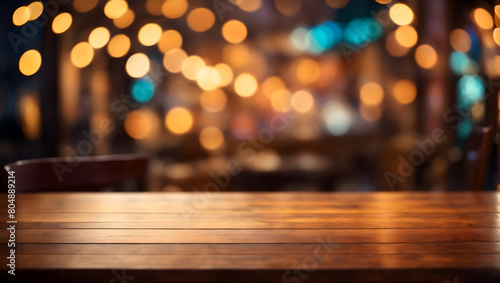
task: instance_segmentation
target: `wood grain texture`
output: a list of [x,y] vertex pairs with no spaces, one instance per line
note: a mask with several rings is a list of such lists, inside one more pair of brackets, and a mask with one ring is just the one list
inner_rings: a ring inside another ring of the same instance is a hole
[[[459,282],[500,282],[500,193],[323,193],[285,192],[279,193],[221,193],[208,195],[188,193],[46,193],[17,195],[17,268],[26,276],[18,278],[36,278],[42,274],[54,282],[66,282],[70,278],[107,282],[110,270],[126,269],[144,277],[139,282],[164,282],[166,277],[171,282],[230,282],[226,280],[246,273],[240,282],[332,282],[352,282],[356,281],[377,282],[443,282],[446,278],[453,283],[453,276],[461,276]],[[310,268],[314,264],[307,281],[283,280],[282,275],[295,268]],[[6,243],[6,213],[4,205],[0,210],[2,231],[0,242]],[[0,252],[7,253],[6,245],[2,244]]]

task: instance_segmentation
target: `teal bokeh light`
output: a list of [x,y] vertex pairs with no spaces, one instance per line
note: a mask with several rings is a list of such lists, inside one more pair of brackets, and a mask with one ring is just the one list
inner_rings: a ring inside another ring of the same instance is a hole
[[142,78],[137,80],[132,84],[131,89],[132,97],[138,102],[143,103],[147,102],[151,100],[154,94],[154,90],[155,88],[153,82],[148,78]]
[[459,79],[457,87],[458,97],[458,102],[460,107],[467,110],[475,103],[485,98],[485,84],[483,80],[480,76],[475,76],[465,75]]

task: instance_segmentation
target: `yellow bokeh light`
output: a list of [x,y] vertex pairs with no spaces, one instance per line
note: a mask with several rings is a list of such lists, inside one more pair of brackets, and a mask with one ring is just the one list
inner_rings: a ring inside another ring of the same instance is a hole
[[93,48],[98,49],[104,47],[108,42],[110,38],[110,33],[107,28],[103,27],[98,27],[93,30],[90,34],[88,40],[90,44]]
[[213,113],[223,110],[226,105],[227,101],[227,97],[224,91],[220,89],[214,89],[216,90],[208,91],[204,91],[200,96],[200,104],[204,110],[208,111],[209,112],[215,112]]
[[107,50],[110,56],[116,58],[122,57],[126,55],[130,49],[131,43],[130,39],[126,35],[122,34],[117,34],[111,38],[107,47]]
[[220,75],[216,69],[212,67],[204,66],[199,72],[196,79],[197,83],[201,89],[208,91],[213,90],[219,87],[220,83],[221,80]]
[[325,0],[326,4],[331,7],[335,9],[340,9],[346,6],[349,2],[349,0]]
[[152,23],[151,23],[144,25],[139,31],[138,35],[138,39],[141,44],[145,46],[151,46],[157,43],[160,39],[162,35],[162,29],[158,24]]
[[206,149],[210,150],[214,150],[217,149],[223,145],[224,141],[224,136],[221,130],[216,127],[210,126],[201,130],[199,137],[200,144]]
[[262,5],[262,0],[234,0],[234,3],[242,10],[248,12],[254,12],[260,9]]
[[15,10],[12,17],[12,21],[14,25],[19,26],[24,25],[30,18],[30,12],[27,6],[21,6]]
[[167,114],[165,118],[165,124],[168,130],[174,134],[178,135],[187,133],[192,128],[193,124],[193,117],[192,113],[188,110],[184,108],[180,107],[175,107],[170,110]]
[[493,33],[493,37],[496,44],[500,46],[500,28],[495,28]]
[[135,139],[144,139],[148,137],[152,132],[152,127],[153,129],[151,117],[144,111],[138,110],[134,110],[129,113],[125,119],[124,123],[124,127],[127,134],[131,137]]
[[387,52],[391,55],[395,57],[401,57],[407,54],[409,50],[409,48],[402,46],[398,43],[396,39],[395,32],[391,32],[386,38],[385,45]]
[[20,57],[19,64],[19,69],[22,74],[26,76],[30,76],[36,73],[39,69],[41,65],[42,59],[40,53],[36,50],[32,49],[27,51]]
[[127,10],[121,17],[114,19],[113,18],[113,23],[116,27],[121,28],[125,28],[131,25],[135,19],[135,14],[131,9],[127,9]]
[[367,121],[372,122],[374,122],[380,119],[382,115],[382,110],[380,106],[376,105],[375,106],[371,105],[362,104],[361,106],[360,104],[360,111],[361,117]]
[[400,80],[394,85],[393,89],[393,93],[394,97],[399,103],[404,104],[408,104],[412,103],[415,99],[417,94],[417,89],[415,85],[412,81],[408,80]]
[[481,28],[481,29],[488,30],[493,28],[494,22],[493,24],[493,19],[490,13],[486,10],[482,8],[476,8],[472,13],[472,17],[477,26]]
[[104,13],[108,18],[112,19],[116,19],[121,17],[127,12],[128,8],[128,4],[126,1],[122,0],[109,0],[105,5],[104,9]]
[[129,57],[126,63],[126,70],[129,76],[133,77],[134,78],[139,78],[145,76],[148,72],[150,67],[150,63],[149,59],[145,54],[141,53],[136,53]]
[[402,46],[408,48],[414,47],[418,40],[418,35],[416,31],[413,27],[409,26],[401,26],[396,29],[395,34],[396,41]]
[[70,57],[71,61],[73,65],[79,68],[83,68],[89,65],[91,62],[94,56],[94,50],[91,45],[87,42],[80,42],[74,46],[71,52]]
[[166,0],[147,0],[145,6],[147,12],[152,15],[157,16],[161,15],[162,13],[162,6],[165,1]]
[[291,99],[291,104],[294,110],[300,113],[306,113],[310,111],[314,106],[314,98],[310,92],[302,90],[301,90],[294,93]]
[[301,0],[274,0],[274,4],[277,10],[282,14],[288,16],[292,16],[296,14],[300,11],[302,4],[301,5]]
[[360,98],[363,103],[364,104],[368,105],[373,106],[379,105],[382,101],[384,97],[384,92],[381,86],[377,83],[373,82],[370,82],[363,85],[360,90]]
[[161,10],[164,16],[171,19],[175,19],[181,17],[187,11],[188,5],[188,1],[186,0],[168,0],[163,3]]
[[60,34],[68,30],[72,23],[72,18],[71,14],[67,13],[61,13],[55,17],[52,23],[52,29],[55,34]]
[[42,14],[44,7],[42,3],[43,2],[37,1],[35,2],[33,2],[29,5],[27,7],[29,10],[29,20],[34,20],[36,19]]
[[451,32],[450,37],[450,43],[453,49],[454,49],[461,52],[466,53],[470,50],[471,46],[471,39],[469,35],[465,30],[461,29],[456,29]]
[[203,32],[208,30],[214,25],[215,21],[215,17],[214,15],[209,9],[205,8],[196,8],[189,13],[187,17],[187,23],[190,29],[197,32]]
[[278,90],[271,95],[270,99],[270,103],[273,109],[279,112],[283,112],[284,113],[290,111],[292,106],[291,105],[291,95],[289,91],[287,90]]
[[41,116],[40,102],[38,96],[35,94],[27,94],[23,95],[19,101],[19,112],[21,119],[21,128],[23,133],[28,140],[33,140],[37,139],[40,135],[41,131],[42,115]]
[[315,60],[307,58],[306,59],[302,59],[297,65],[296,72],[296,76],[299,81],[304,84],[311,84],[315,82],[316,82],[319,77],[320,73],[320,69],[318,64]]
[[429,69],[435,66],[437,62],[438,58],[438,56],[435,50],[432,46],[425,44],[423,44],[418,47],[415,51],[415,59],[418,65],[423,68],[428,69]]
[[73,6],[76,11],[82,13],[87,12],[91,10],[98,4],[98,0],[74,0],[73,2]]
[[192,80],[196,80],[199,73],[205,65],[205,64],[204,60],[200,57],[195,55],[187,57],[182,64],[182,73],[187,79]]
[[250,51],[246,45],[244,44],[228,44],[222,49],[222,54],[224,61],[228,63],[232,66],[237,68],[245,66],[249,64],[251,56]]
[[243,73],[236,77],[236,78],[234,82],[234,87],[235,91],[239,96],[244,97],[249,97],[253,95],[256,91],[258,86],[258,83],[254,76],[248,73]]
[[267,78],[262,84],[262,91],[266,96],[270,98],[273,93],[279,90],[283,90],[287,88],[284,82],[281,78],[276,76],[274,76]]
[[225,23],[222,28],[222,34],[225,40],[230,43],[240,43],[244,41],[247,35],[247,29],[245,25],[241,22],[237,20],[230,20]]
[[218,63],[214,68],[216,69],[220,76],[220,82],[219,86],[222,87],[228,86],[231,83],[233,79],[233,72],[231,68],[227,64],[223,63]]
[[414,16],[413,12],[410,7],[406,5],[401,3],[397,3],[392,6],[389,11],[389,15],[391,19],[395,24],[400,25],[409,25],[413,20]]
[[167,30],[162,33],[162,34],[158,42],[158,49],[163,53],[165,53],[173,49],[181,47],[183,42],[182,36],[178,31],[174,30]]
[[179,48],[175,48],[167,52],[164,56],[163,60],[163,64],[166,70],[172,73],[177,73],[181,72],[183,63],[187,58],[187,55],[185,51]]

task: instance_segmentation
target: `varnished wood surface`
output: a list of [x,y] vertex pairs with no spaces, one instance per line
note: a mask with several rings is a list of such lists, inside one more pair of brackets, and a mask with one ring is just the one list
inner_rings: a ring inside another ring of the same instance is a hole
[[[112,270],[127,270],[127,274],[144,277],[132,282],[187,282],[192,281],[215,282],[352,282],[452,282],[456,276],[459,282],[500,282],[500,193],[402,193],[332,193],[288,192],[284,193],[222,193],[205,195],[201,193],[48,193],[17,195],[16,266],[20,275],[16,279],[45,278],[46,282],[89,282],[110,282]],[[7,254],[5,226],[7,213],[3,204],[0,210],[2,216],[1,253]],[[307,268],[306,279],[285,272],[303,267]],[[7,272],[2,265],[2,274]]]

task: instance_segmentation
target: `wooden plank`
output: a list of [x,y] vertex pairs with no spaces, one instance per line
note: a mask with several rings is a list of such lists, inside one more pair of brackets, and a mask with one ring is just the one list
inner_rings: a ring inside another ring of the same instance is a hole
[[248,270],[253,269],[259,270],[288,269],[303,266],[307,268],[341,270],[356,269],[373,269],[450,268],[500,268],[500,254],[483,254],[479,256],[475,254],[421,254],[397,255],[337,254],[333,255],[325,254],[320,254],[314,259],[314,252],[308,256],[297,255],[194,255],[103,255],[19,255],[16,262],[19,269],[44,269],[48,268],[81,269],[125,269],[129,270],[146,269],[150,270],[159,269],[169,270],[188,269],[195,267],[199,270],[214,269],[223,269],[227,270],[236,269]]
[[[308,229],[302,230],[288,229],[220,230],[188,230],[136,229],[18,229],[17,234],[17,243],[23,243],[317,243],[318,239],[332,243],[404,243],[435,242],[500,241],[500,228],[462,228],[460,229]],[[5,243],[6,238],[0,240]]]
[[[319,244],[314,244],[18,244],[16,253],[25,255],[32,254],[55,254],[94,255],[311,255]],[[480,254],[500,254],[500,242],[460,242],[456,243],[414,243],[360,244],[324,244],[320,246],[332,254],[449,254],[457,253]],[[8,247],[4,245],[0,248],[6,251]]]

